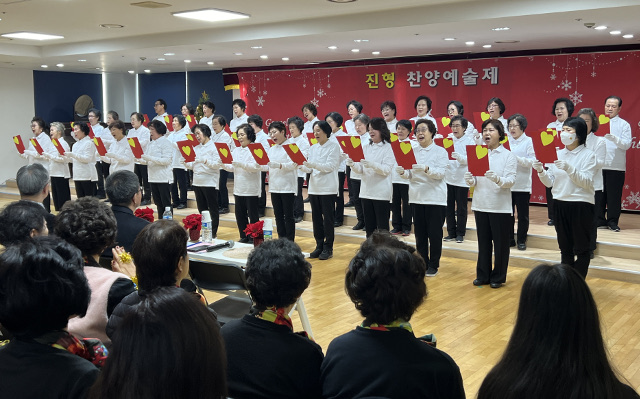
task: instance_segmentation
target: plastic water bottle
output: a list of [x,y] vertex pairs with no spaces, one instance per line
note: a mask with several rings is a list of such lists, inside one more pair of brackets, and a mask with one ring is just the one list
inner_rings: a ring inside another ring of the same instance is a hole
[[269,240],[273,238],[273,224],[272,219],[268,218],[270,219],[264,219],[263,232],[264,241],[265,240]]
[[165,206],[165,210],[163,214],[162,218],[166,220],[172,220],[173,218],[172,214],[171,207],[167,206],[166,208]]
[[212,226],[210,212],[205,210],[206,211],[202,211],[202,241],[207,243],[211,243],[213,241],[212,232]]

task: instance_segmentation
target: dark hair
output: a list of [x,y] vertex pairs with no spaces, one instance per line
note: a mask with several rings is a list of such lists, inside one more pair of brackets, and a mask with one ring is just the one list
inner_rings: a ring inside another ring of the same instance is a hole
[[287,120],[287,125],[289,125],[294,124],[301,133],[303,132],[304,128],[304,122],[300,117],[296,116],[292,117]]
[[261,116],[257,114],[252,114],[252,115],[248,117],[247,122],[248,124],[253,123],[259,128],[262,129],[263,127],[263,120]]
[[508,124],[510,124],[514,119],[518,123],[523,132],[524,131],[525,131],[528,125],[527,119],[524,115],[517,113],[508,118]]
[[237,132],[238,132],[242,129],[247,137],[251,143],[255,142],[256,137],[256,133],[253,127],[247,123],[243,124],[242,124],[237,127]]
[[447,105],[447,112],[450,105],[454,105],[456,108],[460,116],[464,114],[464,107],[462,103],[460,101],[452,100]]
[[431,134],[431,138],[433,139],[437,133],[436,127],[432,120],[428,119],[418,119],[415,123],[415,128],[417,132],[418,127],[421,123],[426,125],[428,130]]
[[115,128],[123,131],[123,133],[127,133],[125,131],[125,124],[123,121],[119,120],[115,120],[115,121],[110,124],[112,125],[109,125],[109,130]]
[[131,117],[135,116],[136,118],[139,122],[143,122],[144,120],[144,115],[142,113],[138,112],[132,112],[130,116]]
[[560,103],[565,103],[566,108],[567,108],[569,118],[573,114],[574,110],[575,109],[574,104],[570,99],[566,98],[557,98],[554,102],[551,114],[555,116],[555,109],[559,102]]
[[197,129],[201,131],[205,136],[210,138],[212,134],[211,130],[208,125],[204,124],[198,124],[194,126],[194,133],[196,128]]
[[488,119],[483,122],[481,127],[482,131],[483,131],[486,126],[490,124],[499,132],[499,140],[501,141],[504,139],[505,135],[504,127],[502,123],[500,121],[492,119]]
[[20,195],[25,196],[33,196],[42,192],[50,181],[49,173],[43,165],[39,163],[35,163],[20,167],[16,175],[16,182]]
[[107,115],[109,115],[115,120],[119,120],[119,115],[116,111],[110,110],[112,111],[108,111]]
[[329,137],[331,136],[332,130],[329,124],[325,121],[319,120],[320,121],[316,121],[313,125],[313,127],[317,126]]
[[212,120],[217,120],[220,125],[224,128],[227,124],[227,122],[224,116],[222,115],[215,115]]
[[211,101],[205,101],[204,103],[203,101],[203,106],[207,106],[208,108],[212,110],[212,112],[215,112],[216,109],[215,104]]
[[177,120],[181,128],[181,129],[185,127],[187,123],[186,118],[181,114],[175,114],[173,117],[174,120]]
[[317,107],[312,103],[308,103],[304,105],[303,104],[302,110],[303,114],[305,108],[309,110],[314,116],[317,116]]
[[398,126],[402,126],[410,132],[408,133],[411,133],[413,129],[413,127],[410,121],[405,119],[402,119],[401,121],[400,119],[396,125],[396,130]]
[[378,130],[381,134],[381,138],[383,142],[384,142],[390,143],[390,134],[391,134],[386,123],[384,119],[379,117],[375,117],[377,118],[372,118],[369,123],[370,128],[373,129]]
[[361,113],[363,109],[363,105],[359,102],[355,100],[352,100],[348,102],[346,106],[346,107],[348,111],[349,106],[352,105],[355,107],[359,114],[360,113]]
[[585,144],[587,135],[588,135],[586,122],[580,117],[569,117],[563,124],[563,126],[567,126],[576,129],[576,136],[579,144]]
[[495,102],[498,106],[500,110],[500,114],[502,115],[505,112],[506,108],[504,103],[501,99],[497,97],[492,97],[487,103],[487,109],[491,103]]
[[66,202],[56,217],[55,222],[55,234],[80,249],[83,255],[88,257],[100,254],[107,248],[113,246],[117,232],[117,223],[114,215],[110,207],[96,198],[88,196],[72,201]]
[[382,103],[380,107],[381,111],[385,108],[388,107],[393,110],[394,114],[394,118],[397,112],[396,104],[392,101],[388,100]]
[[45,130],[46,128],[46,122],[42,118],[38,116],[34,116],[31,121],[31,123],[35,122],[41,129]]
[[455,122],[460,122],[462,128],[466,130],[468,127],[468,120],[461,115],[463,114],[460,114],[452,117],[450,122],[450,126]]
[[176,220],[159,220],[144,227],[137,236],[132,246],[131,254],[133,257],[140,290],[150,290],[162,286],[176,286],[176,270],[179,260],[187,256],[186,246],[189,237],[186,231]]
[[164,108],[166,113],[167,108],[167,104],[165,100],[161,98],[160,98],[155,101],[155,102],[159,102],[161,106],[162,105]]
[[182,108],[182,107],[186,107],[188,111],[189,115],[193,115],[195,114],[195,110],[193,106],[188,102],[183,104],[182,103],[181,110]]
[[286,131],[287,133],[286,127],[283,122],[279,121],[274,121],[268,126],[269,132],[271,129],[275,129],[281,132],[284,132],[286,137]]
[[[591,132],[595,133],[599,128],[599,120],[595,112],[592,108],[584,108],[579,110],[577,116],[579,117],[582,115],[588,115],[591,117],[592,121],[592,125]],[[587,132],[587,134],[590,133],[590,132]]]
[[429,97],[422,95],[417,97],[414,103],[414,109],[418,107],[417,106],[420,100],[425,100],[427,104],[428,110],[429,112],[432,108],[432,101]]
[[618,106],[621,107],[622,107],[622,100],[619,96],[611,95],[612,96],[608,96],[605,100],[605,103],[606,105],[606,101],[610,99],[614,99],[618,101]]
[[36,230],[40,235],[45,227],[47,213],[45,209],[41,204],[32,201],[23,200],[9,203],[0,213],[0,245],[6,246],[31,239],[31,231]]
[[150,292],[140,293],[141,302],[132,307],[125,315],[114,335],[108,359],[89,395],[93,399],[110,399],[114,398],[133,399],[181,398],[189,399],[226,397],[226,356],[216,317],[191,293],[175,287],[162,287]]
[[99,120],[102,116],[102,114],[100,110],[96,108],[92,108],[88,111],[87,115],[91,113],[95,113],[94,114]]
[[89,135],[91,130],[90,129],[88,125],[84,123],[79,122],[74,124],[74,128],[76,125],[82,131],[85,136],[87,136]]
[[276,240],[267,240],[251,252],[248,258],[245,272],[248,289],[257,309],[263,310],[270,306],[285,307],[295,303],[309,285],[311,277],[311,265],[305,259],[298,245],[287,239],[278,239]]
[[165,135],[167,131],[166,125],[162,122],[154,119],[149,122],[147,127],[149,128],[153,127],[153,128],[156,132],[157,133],[161,135]]
[[330,117],[337,125],[339,127],[343,125],[344,120],[342,116],[342,115],[337,112],[329,112],[324,118],[325,120]]
[[106,180],[105,189],[107,196],[112,205],[127,207],[131,204],[133,197],[140,191],[140,185],[137,175],[129,170],[120,170],[109,174]]
[[243,111],[246,110],[246,103],[244,100],[240,99],[235,99],[234,101],[233,99],[232,105],[238,105]]
[[63,240],[51,236],[49,237],[39,237],[8,247],[0,256],[0,323],[15,336],[37,337],[51,331],[64,329],[67,325],[69,317],[74,315],[85,316],[90,298],[90,289],[83,268],[84,264],[79,250]]
[[502,358],[487,375],[480,388],[478,398],[532,399],[537,398],[589,398],[610,399],[623,397],[622,384],[615,374],[608,360],[601,333],[597,306],[584,279],[573,267],[566,265],[539,265],[531,271],[523,284],[515,326]]
[[362,243],[358,252],[350,262],[345,277],[345,289],[352,302],[366,320],[381,324],[388,324],[398,319],[409,321],[415,311],[427,295],[427,288],[424,279],[426,264],[423,258],[416,252],[415,248],[408,245],[392,236],[387,232],[376,231]]

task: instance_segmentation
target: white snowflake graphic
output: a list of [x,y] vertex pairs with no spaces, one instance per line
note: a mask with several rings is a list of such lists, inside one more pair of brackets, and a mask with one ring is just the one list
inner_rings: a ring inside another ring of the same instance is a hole
[[569,97],[574,104],[578,104],[582,102],[582,98],[583,94],[578,93],[576,89]]
[[303,88],[306,88],[306,83],[304,83],[303,86]]
[[331,84],[329,84],[331,83],[327,84],[327,88],[331,88]]
[[257,87],[256,89],[256,87],[252,85],[251,87],[251,91],[254,92],[256,92]]
[[625,185],[624,187],[625,189],[629,189],[630,186],[629,185]]
[[566,91],[568,91],[572,86],[572,82],[571,82],[567,80],[562,80],[560,84],[560,87]]
[[544,201],[544,196],[540,195],[538,196],[538,200],[542,201],[543,199]]
[[552,80],[552,81],[556,79],[556,75],[555,74],[551,74],[550,76],[550,80]]
[[597,75],[597,74],[594,70],[591,74],[591,77],[596,77]]
[[265,101],[262,96],[259,96],[256,101],[258,105],[258,106],[262,106],[264,105]]
[[640,192],[631,192],[630,194],[622,203],[623,208],[630,208],[633,204],[637,210],[640,206]]
[[317,92],[317,96],[321,98],[322,97],[327,94],[326,93],[321,87]]
[[319,107],[319,99],[314,98],[309,102],[315,105],[317,107]]
[[263,91],[263,95],[267,95],[267,91],[265,91],[267,90]]

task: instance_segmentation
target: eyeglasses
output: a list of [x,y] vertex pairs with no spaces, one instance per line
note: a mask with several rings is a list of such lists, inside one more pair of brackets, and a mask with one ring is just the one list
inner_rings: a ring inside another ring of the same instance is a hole
[[512,124],[508,125],[509,130],[510,129],[513,129],[520,128],[520,125],[518,124]]
[[415,130],[417,131],[415,132],[421,133],[425,133],[429,131],[428,128],[420,128]]
[[452,123],[451,128],[460,128],[463,126],[460,124],[453,124]]

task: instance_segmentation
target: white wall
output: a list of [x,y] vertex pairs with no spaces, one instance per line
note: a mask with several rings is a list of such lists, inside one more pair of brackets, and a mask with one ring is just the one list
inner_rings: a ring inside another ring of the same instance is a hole
[[12,139],[13,136],[20,134],[26,147],[28,144],[28,140],[33,136],[30,127],[30,122],[35,113],[34,106],[33,70],[8,69],[0,68],[0,112],[2,123],[0,130],[0,183],[15,177],[17,170],[27,162],[19,156]]
[[[107,102],[106,110],[113,110],[117,112],[122,120],[126,122],[129,121],[129,115],[134,112],[138,112],[136,101],[136,84],[135,75],[126,73],[106,73],[106,87],[102,90],[106,90]],[[106,118],[106,111],[105,113],[105,120]]]

